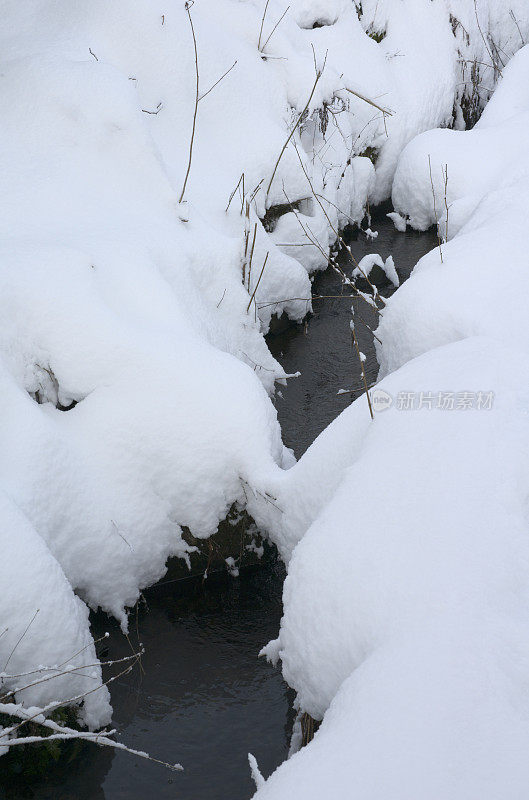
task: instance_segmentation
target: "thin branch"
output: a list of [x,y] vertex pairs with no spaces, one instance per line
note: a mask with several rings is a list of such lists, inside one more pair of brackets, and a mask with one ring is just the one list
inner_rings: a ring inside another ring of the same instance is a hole
[[436,198],[434,185],[432,173],[431,161],[431,157],[432,156],[428,155],[429,169],[430,179],[433,197],[433,206],[434,214],[437,230],[438,243],[439,247],[441,263],[443,263],[443,256],[441,242],[441,238],[439,232],[439,227],[436,208]]
[[247,307],[247,314],[249,310],[252,302],[255,296],[263,274],[269,257],[269,252],[267,252],[265,258],[264,263],[262,268],[257,282]]
[[[160,764],[174,771],[182,771],[183,767],[179,764],[172,764],[153,757],[143,751],[134,750],[121,743],[109,738],[111,734],[116,734],[115,730],[99,732],[79,731],[66,726],[62,726],[44,717],[37,724],[54,732],[48,736],[37,736],[19,737],[3,742],[3,746],[9,747],[34,743],[47,742],[51,740],[65,740],[74,739],[92,741],[101,746],[107,746],[117,750],[122,750],[134,755]],[[15,704],[0,704],[0,713],[23,720],[21,724],[40,715],[38,714],[31,717],[26,717],[25,709]],[[44,708],[39,711],[44,715]]]
[[361,369],[362,376],[370,414],[372,420],[374,420],[374,416],[370,398],[368,385],[364,367],[364,362],[361,355],[357,340],[355,330],[354,323],[355,322],[351,321],[351,329],[352,335],[353,345],[356,350]]
[[449,224],[449,209],[447,197],[448,177],[448,165],[447,163],[442,171],[444,180],[444,201],[446,212],[446,223],[445,238],[445,242],[448,242]]
[[256,239],[257,227],[257,222],[254,226],[254,231],[250,254],[248,265],[248,292],[250,288],[250,283],[252,263]]
[[162,102],[159,102],[156,108],[154,111],[142,108],[142,112],[148,114],[153,115],[157,115],[162,109]]
[[266,2],[262,18],[258,42],[258,49],[260,52],[261,48],[261,41],[263,30],[265,20],[267,12],[268,7],[270,0],[266,0]]
[[[3,701],[9,697],[33,687],[65,675],[71,675],[78,676],[81,669],[87,669],[102,666],[110,666],[121,663],[129,662],[133,660],[139,660],[139,657],[145,653],[143,649],[137,653],[133,653],[132,655],[106,662],[97,661],[96,663],[84,664],[77,667],[66,668],[62,672],[57,671],[52,674],[29,683],[23,686],[13,689],[2,695],[0,699]],[[85,674],[83,677],[94,677]]]
[[522,46],[525,46],[525,41],[523,36],[518,22],[512,9],[510,11],[510,15],[512,18],[518,30],[522,44]]
[[240,185],[244,178],[244,172],[243,172],[240,177],[238,182],[232,192],[229,198],[229,200],[226,209],[225,208],[225,213],[229,212],[228,211],[232,201]]
[[[86,697],[117,680],[132,671],[134,663],[114,676],[105,681],[98,686],[77,695],[66,700],[55,701],[51,702],[16,725],[0,730],[0,739],[9,736],[27,722],[33,721],[38,717],[53,711],[61,707],[78,703]],[[140,656],[138,655],[136,661],[138,661]]]
[[29,623],[11,651],[7,660],[4,666],[3,671],[5,672],[10,661],[13,655],[20,644],[24,638],[40,610],[41,609],[37,609]]
[[237,59],[233,64],[204,94],[199,97],[199,102],[205,98],[234,68],[238,63]]
[[480,24],[477,6],[477,0],[474,0],[474,7],[477,25],[486,50],[488,54],[491,59],[492,64],[494,65],[494,69],[498,71],[501,76],[502,74],[501,70],[498,66],[487,43],[487,42]]
[[382,107],[372,100],[363,95],[358,92],[347,87],[344,87],[346,91],[352,94],[380,111],[386,116],[393,116],[395,112],[393,110]]
[[290,8],[290,4],[285,10],[272,30],[270,34],[260,50],[263,52],[273,35],[279,25],[288,12]]
[[199,91],[199,74],[198,51],[196,37],[190,10],[193,4],[193,0],[187,0],[185,4],[185,9],[187,13],[191,29],[193,41],[195,62],[196,88],[192,127],[189,149],[189,155],[187,168],[179,200],[179,204],[183,202],[184,196],[191,168],[197,117],[198,113],[198,107],[200,98]]

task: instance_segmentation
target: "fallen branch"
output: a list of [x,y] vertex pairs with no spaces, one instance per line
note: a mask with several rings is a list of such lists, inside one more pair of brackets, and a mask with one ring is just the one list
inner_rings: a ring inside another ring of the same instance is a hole
[[[127,752],[132,755],[157,763],[173,771],[183,771],[182,765],[169,763],[151,756],[146,752],[132,749],[126,745],[109,738],[117,732],[114,730],[98,732],[80,731],[58,724],[45,716],[45,709],[38,709],[36,714],[33,709],[24,709],[21,705],[0,703],[0,713],[22,720],[21,725],[34,720],[39,725],[54,732],[48,736],[42,736],[36,735],[32,736],[12,738],[2,742],[0,746],[9,748],[16,746],[38,743],[45,743],[51,740],[78,740],[91,741],[99,745]],[[0,733],[0,738],[4,738],[5,730]]]

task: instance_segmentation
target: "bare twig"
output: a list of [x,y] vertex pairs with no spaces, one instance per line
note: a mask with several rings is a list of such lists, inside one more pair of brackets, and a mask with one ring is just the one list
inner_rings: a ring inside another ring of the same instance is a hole
[[474,0],[474,7],[477,25],[486,50],[490,58],[495,70],[502,76],[502,72],[495,59],[494,58],[492,53],[487,42],[480,24],[477,6],[477,0]]
[[240,177],[238,182],[230,195],[229,200],[227,206],[225,210],[225,213],[227,213],[231,204],[232,201],[241,183],[244,179],[244,172],[243,172]]
[[432,156],[428,155],[429,169],[430,179],[433,197],[433,207],[435,220],[437,231],[438,242],[440,254],[441,263],[443,263],[443,257],[441,241],[441,237],[439,233],[439,227],[436,208],[436,198],[434,185],[432,173],[431,161],[431,157]]
[[157,115],[162,109],[162,102],[159,102],[156,108],[154,111],[146,109],[142,109],[142,112],[148,114],[153,115]]
[[370,414],[372,421],[374,418],[373,411],[370,398],[368,385],[364,367],[364,362],[359,348],[357,339],[355,331],[354,323],[355,322],[351,321],[351,328],[353,345],[356,351],[360,365],[361,369],[362,376]]
[[[183,767],[179,764],[173,764],[157,759],[142,751],[135,750],[109,737],[115,734],[116,730],[98,732],[78,731],[72,728],[60,725],[52,720],[45,717],[45,709],[39,709],[39,714],[28,716],[29,712],[16,704],[6,704],[0,703],[0,713],[22,720],[21,724],[40,717],[37,724],[52,731],[49,736],[32,736],[11,738],[2,743],[3,746],[9,747],[45,742],[52,740],[68,740],[73,739],[91,741],[101,746],[106,746],[118,750],[125,751],[132,755],[152,761],[175,771],[182,771]],[[3,737],[5,732],[5,728],[1,735]]]
[[255,296],[263,274],[269,257],[269,252],[267,252],[264,261],[260,274],[247,307],[247,314],[249,310],[252,302]]
[[523,36],[518,22],[512,9],[510,11],[510,15],[512,18],[518,30],[522,44],[522,46],[525,46],[525,41]]
[[[61,671],[45,668],[54,673],[38,679],[27,684],[8,691],[0,696],[0,700],[4,701],[8,698],[13,696],[35,686],[66,675],[70,675],[82,677],[88,677],[97,680],[94,676],[81,673],[78,671],[89,669],[100,666],[112,666],[116,664],[128,662],[132,660],[138,660],[144,653],[143,649],[137,653],[133,651],[132,655],[106,662],[97,661],[96,663],[85,664],[64,669]],[[3,680],[12,679],[16,676],[5,676]]]
[[205,98],[235,67],[239,61],[236,60],[232,65],[206,92],[199,97],[199,102]]
[[118,535],[128,547],[132,553],[133,551],[134,553],[134,549],[124,536],[123,536],[114,520],[110,520],[115,529]]
[[61,707],[76,704],[83,700],[89,695],[112,683],[125,675],[130,673],[134,667],[134,663],[139,660],[140,655],[138,654],[136,661],[125,669],[105,681],[99,685],[66,700],[55,701],[51,702],[17,724],[8,728],[3,728],[0,732],[0,739],[10,736],[25,723],[32,721],[43,714],[51,712]]
[[6,662],[4,665],[3,671],[5,672],[10,661],[15,652],[27,633],[33,622],[41,609],[37,609],[34,614],[24,631],[12,649]]
[[448,163],[442,169],[444,181],[444,201],[446,212],[446,223],[445,238],[445,242],[448,242],[449,222],[449,209],[447,197],[448,177]]
[[260,52],[261,48],[261,41],[263,30],[265,20],[267,12],[268,7],[270,0],[266,0],[266,3],[264,9],[262,18],[258,42],[258,49]]
[[257,228],[258,223],[255,223],[254,228],[253,239],[251,247],[250,255],[248,263],[248,292],[250,289],[250,283],[252,264],[253,257],[256,238]]
[[394,116],[394,111],[390,109],[385,108],[381,106],[374,101],[370,99],[358,92],[347,87],[344,87],[346,91],[352,94],[358,98],[372,106],[383,113],[384,117],[386,116]]
[[198,51],[196,37],[190,9],[193,4],[193,0],[187,0],[185,4],[185,9],[187,13],[192,33],[195,61],[195,73],[196,83],[195,100],[192,125],[192,129],[189,148],[188,164],[179,200],[179,204],[183,201],[191,168],[193,152],[194,141],[196,130],[196,124],[200,97],[199,90],[199,74]]
[[290,8],[290,4],[285,10],[272,30],[270,34],[262,46],[262,48],[259,48],[261,52],[263,52],[273,35],[279,25],[288,12]]
[[40,667],[37,669],[21,673],[7,675],[4,673],[0,674],[0,680],[10,680],[18,678],[25,677],[36,674],[42,674],[43,672],[56,671],[62,668],[87,649],[110,637],[108,632],[92,642],[91,641],[61,663],[57,665],[44,667]]

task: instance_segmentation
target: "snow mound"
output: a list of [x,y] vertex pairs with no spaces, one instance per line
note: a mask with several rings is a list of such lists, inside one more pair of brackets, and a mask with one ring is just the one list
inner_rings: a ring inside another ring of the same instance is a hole
[[43,707],[55,701],[66,701],[83,695],[80,720],[93,730],[109,722],[111,714],[108,689],[102,686],[101,672],[88,624],[88,610],[82,601],[75,596],[61,568],[49,551],[41,538],[24,516],[4,494],[0,493],[1,524],[0,537],[3,556],[0,566],[0,617],[2,624],[0,635],[0,677],[2,695],[19,689],[11,700],[30,706]]

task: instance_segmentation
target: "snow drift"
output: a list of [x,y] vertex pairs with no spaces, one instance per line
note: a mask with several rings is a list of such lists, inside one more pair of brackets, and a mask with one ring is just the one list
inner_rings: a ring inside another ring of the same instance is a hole
[[[435,797],[450,800],[521,798],[528,794],[529,700],[527,689],[529,619],[528,438],[527,426],[529,349],[525,314],[529,180],[526,141],[528,103],[529,51],[526,46],[509,63],[479,125],[471,132],[435,131],[422,134],[409,145],[400,158],[393,188],[394,205],[419,228],[438,220],[441,235],[445,232],[443,166],[448,168],[449,241],[421,260],[409,281],[390,299],[377,332],[383,380],[376,386],[392,403],[371,422],[365,399],[361,397],[322,434],[294,468],[273,487],[284,514],[268,519],[289,562],[280,635],[264,651],[271,660],[281,659],[284,677],[297,692],[299,709],[323,721],[313,741],[280,767],[258,791],[257,798],[284,798],[296,792],[315,799],[330,791],[337,798]],[[503,269],[509,269],[509,288],[498,281]],[[431,155],[436,211],[427,155]]]

